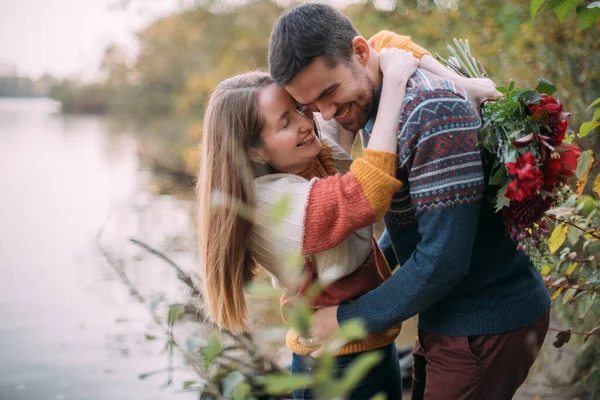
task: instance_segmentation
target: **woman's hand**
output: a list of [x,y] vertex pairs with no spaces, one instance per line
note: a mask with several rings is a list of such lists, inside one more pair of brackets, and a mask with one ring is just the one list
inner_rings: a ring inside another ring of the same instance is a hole
[[406,83],[414,73],[419,66],[420,60],[414,57],[412,53],[405,50],[394,48],[384,48],[379,53],[380,69],[383,75],[383,84],[389,84]]
[[459,83],[460,86],[465,89],[470,100],[477,110],[479,110],[480,105],[486,101],[495,99],[503,95],[496,88],[496,84],[491,80],[487,78],[463,78]]

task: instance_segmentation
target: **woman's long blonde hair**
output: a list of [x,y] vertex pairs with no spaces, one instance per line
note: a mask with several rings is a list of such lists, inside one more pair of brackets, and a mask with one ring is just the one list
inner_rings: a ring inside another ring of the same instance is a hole
[[243,290],[246,284],[252,280],[256,271],[248,252],[250,236],[252,229],[252,218],[246,211],[255,209],[256,199],[249,150],[259,144],[263,123],[258,107],[258,96],[261,90],[272,83],[270,76],[262,72],[251,72],[225,80],[220,83],[210,98],[204,118],[200,152],[200,161],[197,186],[197,205],[199,257],[202,274],[202,291],[207,315],[219,327],[236,333],[247,329],[248,314]]

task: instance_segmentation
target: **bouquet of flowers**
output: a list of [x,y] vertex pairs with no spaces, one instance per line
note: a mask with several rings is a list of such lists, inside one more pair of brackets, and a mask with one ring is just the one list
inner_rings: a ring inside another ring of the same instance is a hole
[[[538,247],[543,236],[550,235],[545,214],[551,207],[560,203],[569,192],[566,182],[576,171],[580,149],[571,143],[573,136],[566,121],[570,115],[552,94],[556,91],[555,85],[541,77],[535,90],[516,88],[512,80],[508,88],[500,87],[496,88],[504,95],[497,99],[484,103],[481,109],[483,122],[482,137],[487,160],[491,165],[488,185],[498,185],[495,201],[496,211],[502,213],[505,225],[511,237],[519,243],[519,249],[526,250],[530,247]],[[454,39],[455,48],[448,46],[453,56],[448,61],[436,56],[448,67],[464,77],[486,77],[485,71],[471,55],[468,41]]]

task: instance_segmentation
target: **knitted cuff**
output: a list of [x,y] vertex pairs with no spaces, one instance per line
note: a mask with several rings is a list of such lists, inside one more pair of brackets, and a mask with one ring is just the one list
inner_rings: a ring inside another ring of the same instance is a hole
[[378,53],[383,48],[398,48],[413,52],[414,57],[421,59],[425,55],[431,55],[427,50],[414,43],[409,36],[404,36],[396,34],[396,33],[383,30],[371,37],[368,41]]
[[[372,334],[363,339],[349,342],[334,353],[339,356],[374,350],[383,347],[392,343],[400,333],[402,324],[396,326],[385,331]],[[319,349],[320,345],[312,346],[305,346],[299,343],[299,334],[293,329],[289,329],[286,338],[286,345],[291,351],[299,355],[306,356]]]
[[399,191],[402,187],[402,183],[393,177],[396,163],[396,154],[390,153],[367,150],[364,157],[354,161],[350,167],[350,171],[360,184],[370,205],[374,215],[378,219],[382,217],[390,206],[393,194]]
[[363,154],[362,158],[385,173],[393,177],[395,176],[396,170],[397,158],[397,154],[395,153],[369,149],[368,148],[363,150]]

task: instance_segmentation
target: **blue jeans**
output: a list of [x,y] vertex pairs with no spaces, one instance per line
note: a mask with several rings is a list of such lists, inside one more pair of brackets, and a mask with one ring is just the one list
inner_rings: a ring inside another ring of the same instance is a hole
[[[401,373],[395,343],[394,343],[373,351],[382,352],[384,356],[381,362],[372,369],[358,385],[349,394],[346,398],[353,400],[361,400],[368,399],[383,391],[387,396],[388,400],[398,400],[402,398],[402,384]],[[318,360],[309,356],[301,356],[294,353],[292,359],[291,374],[311,374],[318,368]],[[361,353],[346,355],[336,357],[336,366],[334,375],[337,380],[344,375],[345,371],[349,366]],[[293,399],[312,399],[316,398],[311,388],[298,388],[293,391]]]
[[380,247],[385,258],[389,265],[390,269],[394,270],[399,263],[398,262],[392,246],[391,240],[388,232],[386,228],[383,232],[378,242],[379,247]]

